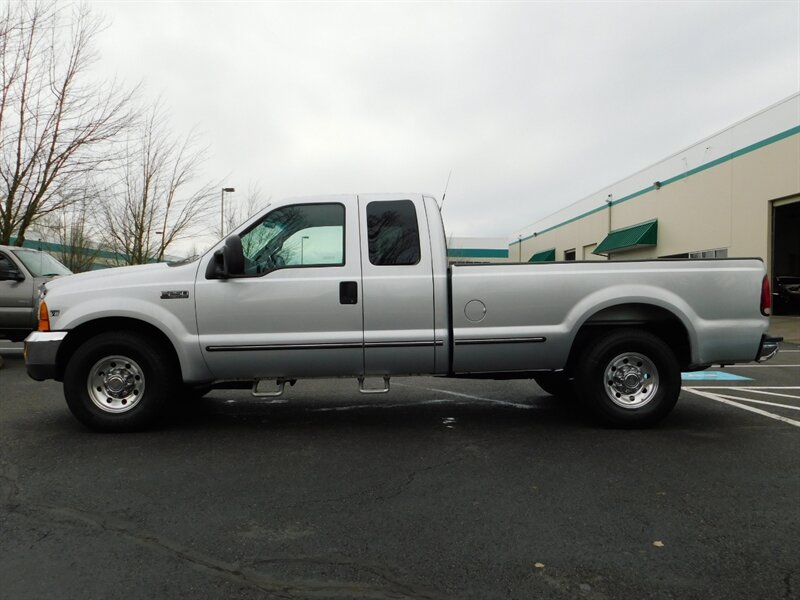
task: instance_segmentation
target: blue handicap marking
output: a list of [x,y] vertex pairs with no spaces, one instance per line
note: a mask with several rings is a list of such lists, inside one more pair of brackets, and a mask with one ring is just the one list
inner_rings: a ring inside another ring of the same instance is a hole
[[732,381],[753,380],[751,378],[720,371],[698,371],[696,372],[687,372],[681,373],[681,379],[684,381]]

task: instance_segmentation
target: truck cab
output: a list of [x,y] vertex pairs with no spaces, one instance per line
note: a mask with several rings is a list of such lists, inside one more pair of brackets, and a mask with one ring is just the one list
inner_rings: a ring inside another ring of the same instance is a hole
[[[253,379],[253,375],[286,379],[313,376],[365,376],[446,372],[446,268],[443,233],[434,199],[417,194],[399,195],[369,195],[309,198],[272,207],[229,239],[240,245],[244,262],[233,270],[226,260],[224,246],[201,259],[194,292],[200,350],[215,379]],[[435,214],[436,236],[429,235],[431,210]]]

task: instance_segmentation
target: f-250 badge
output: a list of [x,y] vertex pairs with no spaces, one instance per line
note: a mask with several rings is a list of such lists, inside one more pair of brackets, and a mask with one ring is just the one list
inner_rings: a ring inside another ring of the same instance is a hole
[[189,298],[189,292],[186,290],[169,290],[165,291],[162,291],[160,298],[163,299],[185,299]]

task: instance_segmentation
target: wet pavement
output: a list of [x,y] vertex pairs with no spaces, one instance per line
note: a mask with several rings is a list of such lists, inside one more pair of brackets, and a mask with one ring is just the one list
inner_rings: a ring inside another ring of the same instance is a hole
[[529,381],[492,382],[422,378],[393,379],[389,396],[362,396],[353,380],[301,381],[276,403],[251,400],[247,392],[215,391],[158,430],[140,434],[102,435],[87,432],[68,413],[58,383],[29,381],[18,355],[8,354],[0,378],[0,598],[100,598],[123,597],[216,598],[614,598],[800,598],[800,501],[800,346],[791,345],[771,363],[710,370],[706,379],[687,379],[677,408],[661,426],[644,432],[601,429],[584,420],[571,402],[555,400]]

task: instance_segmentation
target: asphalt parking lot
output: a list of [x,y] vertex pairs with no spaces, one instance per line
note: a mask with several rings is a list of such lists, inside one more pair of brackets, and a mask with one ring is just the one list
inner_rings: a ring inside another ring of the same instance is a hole
[[299,382],[279,404],[253,401],[246,392],[214,392],[155,432],[104,436],[86,431],[69,415],[58,384],[29,381],[19,356],[8,353],[0,378],[0,593],[1,598],[587,598],[591,599],[692,598],[800,598],[800,345],[789,345],[773,362],[707,371],[704,379],[687,379],[678,407],[660,427],[644,431],[604,430],[584,421],[569,402],[557,401],[529,381],[483,382],[429,378],[395,379],[390,396],[361,396],[352,381]]

